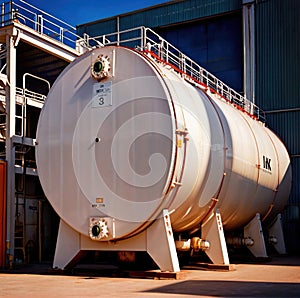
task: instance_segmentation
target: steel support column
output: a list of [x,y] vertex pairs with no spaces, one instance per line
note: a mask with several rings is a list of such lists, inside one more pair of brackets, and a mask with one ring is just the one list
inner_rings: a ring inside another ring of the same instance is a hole
[[6,149],[7,171],[7,239],[8,247],[7,254],[8,252],[7,259],[12,266],[12,264],[14,253],[14,244],[15,222],[15,172],[14,168],[15,164],[15,149],[13,144],[12,139],[15,133],[15,125],[16,103],[16,38],[17,34],[16,30],[12,30],[12,34],[8,34],[6,37],[7,53],[7,73],[8,83],[6,87]]
[[251,0],[243,0],[243,33],[244,55],[244,94],[251,102],[255,103],[255,1]]

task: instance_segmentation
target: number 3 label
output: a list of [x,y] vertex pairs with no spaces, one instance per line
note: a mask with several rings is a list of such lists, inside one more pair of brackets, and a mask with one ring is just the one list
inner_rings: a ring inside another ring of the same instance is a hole
[[93,108],[111,106],[112,104],[112,82],[106,82],[104,83],[97,83],[93,84],[93,89],[92,106]]
[[101,106],[103,106],[105,102],[105,101],[103,97],[99,97],[101,98],[98,98],[98,104]]

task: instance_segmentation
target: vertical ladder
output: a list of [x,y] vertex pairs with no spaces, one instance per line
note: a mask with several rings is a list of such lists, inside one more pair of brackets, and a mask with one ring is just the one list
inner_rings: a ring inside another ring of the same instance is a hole
[[25,240],[26,218],[25,197],[20,198],[20,194],[16,193],[16,214],[15,223],[14,244],[14,251],[15,261],[17,265],[25,262],[26,255],[25,250]]
[[19,165],[23,170],[22,177],[20,180],[21,186],[16,185],[16,192],[15,190],[16,198],[16,207],[15,219],[14,248],[14,252],[15,260],[16,264],[26,263],[26,167],[25,156],[26,152],[24,149],[23,145],[17,145],[15,150],[16,164],[19,160]]

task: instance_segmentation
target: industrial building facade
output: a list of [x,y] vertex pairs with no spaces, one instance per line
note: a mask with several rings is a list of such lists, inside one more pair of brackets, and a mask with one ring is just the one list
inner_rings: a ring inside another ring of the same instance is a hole
[[265,111],[266,125],[276,132],[287,146],[291,159],[293,174],[292,190],[288,204],[283,213],[283,224],[288,253],[299,253],[300,241],[299,237],[300,229],[300,143],[299,138],[300,116],[300,88],[298,82],[300,74],[300,45],[297,40],[300,33],[300,2],[296,0],[186,0],[172,1],[145,9],[65,29],[64,23],[54,26],[48,16],[29,6],[8,2],[3,3],[0,32],[1,52],[0,92],[1,100],[1,140],[0,147],[6,175],[0,174],[2,181],[7,180],[7,187],[1,192],[3,199],[0,199],[1,224],[0,235],[0,267],[18,263],[52,261],[58,226],[58,218],[43,193],[36,169],[34,150],[38,117],[49,89],[63,69],[85,49],[90,46],[83,43],[89,37],[95,37],[141,26],[150,27],[183,52],[234,89],[248,98]]

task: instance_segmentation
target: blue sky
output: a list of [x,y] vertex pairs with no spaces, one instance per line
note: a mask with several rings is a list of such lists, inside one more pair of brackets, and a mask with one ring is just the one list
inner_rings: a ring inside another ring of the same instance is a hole
[[74,26],[85,23],[100,19],[143,8],[162,3],[170,1],[168,0],[105,0],[107,1],[99,0],[27,0],[26,2],[33,5],[46,12]]

